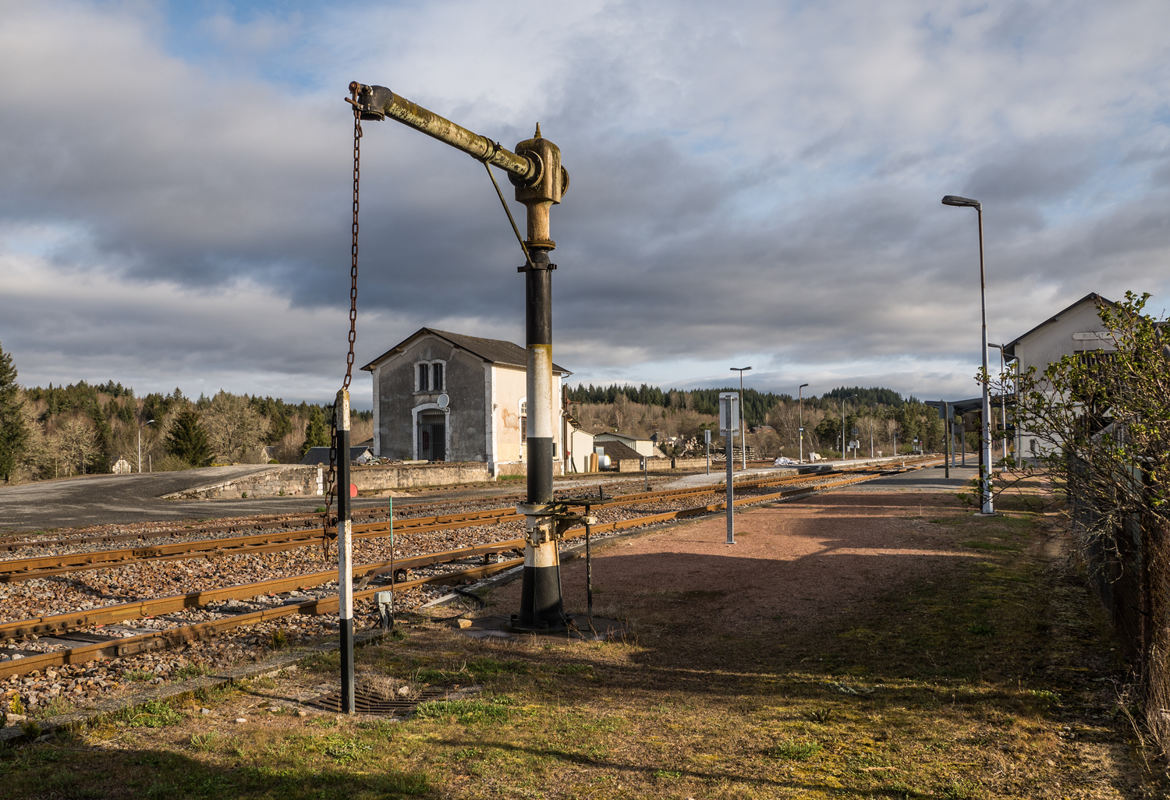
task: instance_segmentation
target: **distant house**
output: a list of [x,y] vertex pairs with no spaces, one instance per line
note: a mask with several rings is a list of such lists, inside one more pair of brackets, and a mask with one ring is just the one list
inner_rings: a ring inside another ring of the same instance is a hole
[[[526,462],[527,416],[530,412],[526,395],[527,350],[508,341],[470,336],[423,327],[361,368],[373,373],[374,452],[380,457],[396,460],[487,462],[490,474],[523,474]],[[554,433],[554,464],[562,463],[565,433],[561,422],[562,378],[572,373],[553,363],[553,417],[549,424]]]
[[581,473],[590,471],[591,456],[594,452],[594,435],[584,430],[576,418],[567,411],[562,414],[562,436],[566,442],[566,446],[564,450],[564,464],[563,469],[565,473],[572,472]]
[[649,439],[643,439],[615,432],[595,434],[594,445],[598,446],[608,442],[616,442],[624,445],[635,452],[638,456],[648,458],[659,458],[665,456],[658,448],[656,441]]
[[[299,463],[306,465],[323,464],[328,465],[331,459],[330,454],[331,448],[326,446],[310,447]],[[377,459],[368,445],[350,446],[350,462],[354,464],[369,464]]]
[[[1038,375],[1050,364],[1067,355],[1080,355],[1101,352],[1111,352],[1115,349],[1112,340],[1104,330],[1098,313],[1100,308],[1114,303],[1097,293],[1089,293],[1004,346],[1005,359],[1017,361],[1019,374],[1024,374],[1033,367]],[[1021,458],[1034,457],[1047,454],[1050,446],[1025,430],[1017,431]]]
[[601,440],[594,438],[594,450],[608,457],[610,468],[615,470],[619,469],[620,463],[633,461],[641,462],[644,456],[624,442],[613,439]]

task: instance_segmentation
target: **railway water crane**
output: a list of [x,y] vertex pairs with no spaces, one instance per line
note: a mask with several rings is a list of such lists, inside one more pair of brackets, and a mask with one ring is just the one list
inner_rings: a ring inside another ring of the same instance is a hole
[[[550,233],[550,208],[561,201],[570,181],[556,144],[542,137],[538,123],[534,137],[517,143],[513,152],[398,95],[386,87],[351,83],[349,101],[355,113],[355,154],[360,136],[360,122],[393,119],[462,151],[483,163],[490,177],[492,165],[505,171],[514,187],[516,200],[527,208],[526,237],[522,239],[514,221],[512,225],[526,260],[518,269],[525,277],[528,424],[526,437],[527,457],[526,502],[517,508],[526,518],[526,541],[522,583],[521,606],[512,621],[515,629],[533,631],[562,630],[566,625],[561,592],[558,546],[560,534],[578,519],[553,503],[554,431],[554,403],[552,370],[551,273],[556,267],[548,258],[555,245]],[[511,222],[506,202],[493,175],[492,181]],[[356,254],[356,159],[355,155],[355,250]]]

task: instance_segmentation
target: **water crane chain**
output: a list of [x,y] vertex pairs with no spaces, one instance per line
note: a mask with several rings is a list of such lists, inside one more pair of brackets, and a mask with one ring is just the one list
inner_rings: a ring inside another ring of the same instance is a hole
[[[355,352],[358,284],[360,188],[360,144],[362,136],[360,108],[356,105],[357,89],[351,86],[354,104],[353,164],[352,187],[351,263],[350,274],[351,278],[348,341],[345,372],[342,389],[347,391],[351,383]],[[327,555],[329,541],[337,536],[332,511],[338,488],[336,484],[337,417],[338,407],[335,399],[331,424],[330,462],[328,476],[323,528],[324,534],[323,545]]]

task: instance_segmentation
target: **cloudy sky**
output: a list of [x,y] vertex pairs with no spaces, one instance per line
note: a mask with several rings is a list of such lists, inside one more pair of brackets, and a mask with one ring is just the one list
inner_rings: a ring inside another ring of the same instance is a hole
[[[1170,3],[1152,2],[780,2],[621,2],[307,2],[0,0],[0,346],[13,357],[23,385],[116,380],[138,391],[239,392],[323,401],[331,399],[344,371],[348,295],[352,116],[343,100],[350,80],[379,84],[510,147],[540,127],[561,149],[572,185],[553,217],[554,357],[584,383],[643,382],[679,387],[732,384],[731,366],[751,365],[747,385],[792,394],[806,381],[815,395],[840,385],[883,385],[921,398],[973,396],[979,353],[978,243],[975,211],[941,206],[943,194],[974,196],[984,203],[989,339],[1006,342],[1092,290],[1115,298],[1128,289],[1151,292],[1155,312],[1170,303]],[[390,121],[365,124],[357,361],[362,365],[423,325],[524,343],[522,256],[481,164],[425,136]],[[355,378],[355,405],[370,406],[368,375]]]

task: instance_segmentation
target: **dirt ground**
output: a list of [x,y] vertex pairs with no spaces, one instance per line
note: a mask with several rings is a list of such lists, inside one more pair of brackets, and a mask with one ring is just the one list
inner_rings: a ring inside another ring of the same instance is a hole
[[[850,607],[905,584],[946,571],[958,559],[978,558],[978,553],[955,549],[952,534],[928,521],[933,516],[955,513],[955,494],[906,490],[901,492],[841,491],[736,512],[733,544],[727,544],[727,524],[724,516],[670,525],[653,532],[596,545],[593,550],[594,615],[638,620],[641,625],[682,621],[699,628],[741,633],[766,623],[775,633],[813,628]],[[585,562],[579,558],[562,565],[562,590],[567,613],[585,613],[587,606]],[[491,606],[498,614],[519,609],[519,581],[493,593]]]

